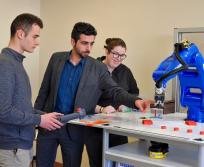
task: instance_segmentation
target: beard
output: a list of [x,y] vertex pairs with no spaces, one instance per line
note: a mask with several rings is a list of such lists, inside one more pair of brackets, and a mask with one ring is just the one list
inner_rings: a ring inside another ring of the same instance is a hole
[[91,51],[86,51],[82,52],[76,48],[75,49],[76,53],[81,57],[79,58],[83,58],[89,56],[90,52]]
[[90,53],[89,50],[88,52],[83,52],[77,54],[82,58],[87,57],[88,57]]

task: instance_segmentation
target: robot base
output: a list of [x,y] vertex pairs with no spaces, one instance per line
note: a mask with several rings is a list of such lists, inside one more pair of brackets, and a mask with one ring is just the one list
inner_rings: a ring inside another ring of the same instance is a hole
[[192,109],[192,107],[188,109],[187,115],[187,119],[190,120],[197,122],[204,123],[204,110],[199,109],[201,108],[193,107]]

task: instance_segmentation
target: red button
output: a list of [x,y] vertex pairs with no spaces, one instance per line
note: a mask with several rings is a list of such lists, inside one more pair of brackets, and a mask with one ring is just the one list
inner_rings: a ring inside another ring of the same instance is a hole
[[167,129],[167,126],[162,125],[161,128],[162,129]]
[[200,131],[200,135],[204,135],[204,131]]
[[187,129],[187,133],[192,133],[194,131],[191,129]]
[[185,124],[191,126],[196,126],[197,124],[195,121],[187,120],[186,119]]
[[80,112],[81,110],[80,106],[79,108],[78,106],[76,109],[76,112]]
[[179,131],[179,127],[174,127],[174,131]]
[[142,124],[147,125],[152,125],[153,123],[153,121],[152,120],[144,119],[146,120],[142,120]]

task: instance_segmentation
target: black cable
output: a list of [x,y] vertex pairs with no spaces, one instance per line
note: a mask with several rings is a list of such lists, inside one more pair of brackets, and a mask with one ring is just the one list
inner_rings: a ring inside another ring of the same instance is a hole
[[176,57],[180,64],[184,65],[182,66],[186,66],[188,65],[184,62],[179,53],[181,51],[185,48],[183,44],[184,43],[176,43],[174,46],[174,53]]
[[182,66],[169,72],[165,74],[157,81],[155,85],[156,85],[157,88],[161,88],[162,86],[162,81],[166,78],[172,75],[177,73],[188,69],[188,65],[184,62],[179,53],[181,51],[185,48],[185,47],[183,43],[176,43],[174,46],[174,53],[177,59]]
[[165,74],[156,82],[156,86],[157,88],[161,88],[162,86],[162,81],[166,78],[172,75],[177,73],[188,69],[188,66],[182,66],[169,72]]

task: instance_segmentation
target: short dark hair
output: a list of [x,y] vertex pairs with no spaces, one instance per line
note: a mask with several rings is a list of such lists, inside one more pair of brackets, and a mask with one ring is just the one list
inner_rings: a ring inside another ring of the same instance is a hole
[[25,33],[27,35],[29,31],[30,31],[33,24],[37,24],[40,28],[43,28],[43,24],[42,20],[38,17],[32,14],[27,13],[23,13],[23,14],[18,15],[13,21],[10,28],[10,36],[11,38],[14,37],[15,34],[17,30],[22,29]]
[[79,40],[81,34],[89,35],[93,35],[95,36],[97,35],[97,31],[96,30],[91,24],[83,22],[79,22],[74,25],[71,35],[71,38],[75,40],[75,43],[78,39]]
[[123,48],[127,49],[125,42],[120,38],[107,38],[105,42],[107,44],[103,47],[106,48],[108,51],[109,53],[114,47],[119,46],[123,47]]

